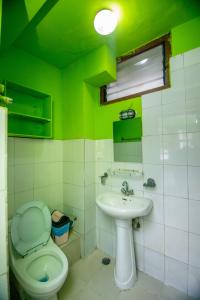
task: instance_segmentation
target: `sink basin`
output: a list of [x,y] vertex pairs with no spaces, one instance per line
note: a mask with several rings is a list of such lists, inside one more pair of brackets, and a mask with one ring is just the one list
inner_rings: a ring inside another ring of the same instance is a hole
[[152,200],[144,197],[132,196],[125,196],[121,193],[113,192],[108,192],[102,194],[97,197],[96,202],[97,205],[102,211],[110,216],[115,218],[116,230],[116,262],[114,274],[115,280],[116,285],[121,289],[127,289],[132,288],[135,283],[137,279],[136,269],[134,248],[133,235],[132,220],[133,218],[145,216],[149,214],[153,206]]
[[125,196],[119,193],[115,192],[108,192],[102,194],[98,196],[96,202],[99,208],[100,208],[107,214],[113,217],[120,219],[131,219],[148,215],[152,208],[152,200],[147,198],[135,196]]

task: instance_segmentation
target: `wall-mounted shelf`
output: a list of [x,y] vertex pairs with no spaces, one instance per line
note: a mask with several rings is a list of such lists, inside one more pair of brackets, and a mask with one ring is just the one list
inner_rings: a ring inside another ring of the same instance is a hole
[[44,123],[49,122],[51,122],[51,119],[40,117],[30,115],[19,113],[14,112],[10,111],[8,113],[9,116],[17,118],[22,118],[31,120]]
[[13,99],[13,104],[8,106],[8,135],[10,136],[28,138],[52,138],[52,103],[51,96],[35,90],[20,85],[9,81],[5,81],[5,95]]
[[132,177],[137,176],[143,176],[144,174],[142,169],[124,169],[118,168],[112,169],[114,168],[109,168],[107,171],[110,176],[128,176]]

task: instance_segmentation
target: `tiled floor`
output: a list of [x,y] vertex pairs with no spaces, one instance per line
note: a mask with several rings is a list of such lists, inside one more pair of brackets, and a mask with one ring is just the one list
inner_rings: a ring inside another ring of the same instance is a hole
[[100,263],[105,254],[97,249],[94,253],[87,257],[80,260],[71,267],[66,282],[61,290],[59,294],[59,300],[192,300],[193,298],[189,297],[173,288],[165,286],[163,283],[139,271],[137,282],[133,289],[125,291],[121,291],[115,286],[113,273],[114,265],[114,261],[111,261],[110,265],[105,266]]

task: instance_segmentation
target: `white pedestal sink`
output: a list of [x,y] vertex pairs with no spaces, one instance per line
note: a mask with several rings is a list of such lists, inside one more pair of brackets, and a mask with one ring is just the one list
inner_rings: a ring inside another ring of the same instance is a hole
[[98,196],[96,202],[98,207],[102,209],[103,212],[115,218],[116,227],[117,231],[116,250],[116,262],[114,274],[116,285],[121,289],[128,289],[132,287],[137,279],[134,248],[133,240],[132,219],[137,217],[146,216],[151,210],[153,205],[152,200],[147,198],[134,196],[125,196],[120,193],[108,192],[109,193],[104,193]]

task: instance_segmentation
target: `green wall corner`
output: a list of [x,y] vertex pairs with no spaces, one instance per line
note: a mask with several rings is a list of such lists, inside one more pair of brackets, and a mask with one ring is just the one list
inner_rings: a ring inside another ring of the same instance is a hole
[[200,17],[199,17],[180,25],[176,27],[171,30],[172,38],[172,54],[173,56],[184,53],[185,52],[200,46]]

